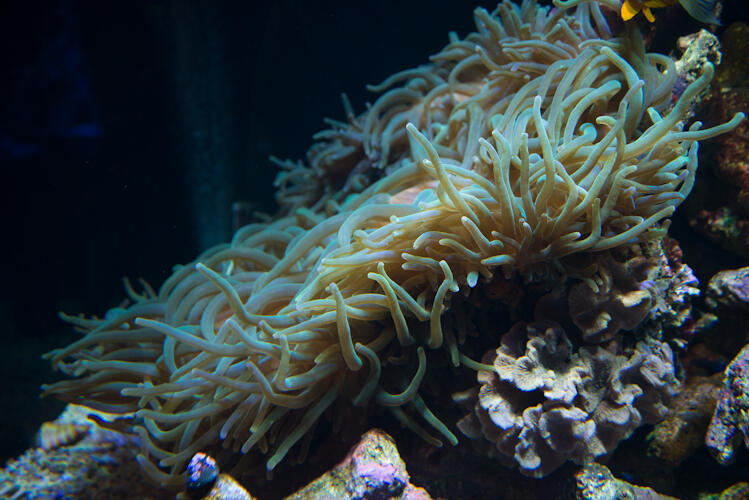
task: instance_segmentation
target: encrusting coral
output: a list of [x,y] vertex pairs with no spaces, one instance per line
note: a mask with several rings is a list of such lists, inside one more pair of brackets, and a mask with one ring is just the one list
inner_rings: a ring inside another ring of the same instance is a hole
[[[646,53],[636,30],[614,38],[597,2],[566,1],[551,9],[527,0],[519,6],[505,0],[492,14],[480,8],[475,11],[477,31],[461,41],[455,34],[430,64],[393,75],[375,90],[386,91],[364,114],[334,127],[313,150],[314,164],[278,178],[284,215],[239,229],[229,244],[216,246],[188,265],[179,267],[158,291],[130,292],[134,305],[109,311],[103,319],[66,318],[86,333],[79,341],[48,354],[55,367],[77,378],[47,386],[44,392],[98,409],[128,415],[143,444],[138,460],[152,480],[175,486],[183,482],[185,464],[195,452],[222,446],[251,460],[267,453],[267,469],[272,469],[299,443],[291,457],[302,460],[310,444],[311,430],[331,404],[347,398],[354,406],[375,403],[390,408],[397,418],[430,441],[440,443],[413,418],[418,415],[451,443],[457,438],[427,407],[418,390],[428,368],[426,350],[443,349],[455,367],[486,368],[460,352],[461,336],[441,327],[453,293],[469,291],[498,272],[531,280],[578,278],[595,285],[595,273],[570,267],[563,257],[662,237],[667,219],[690,191],[697,166],[697,141],[728,131],[744,117],[739,115],[723,125],[700,131],[698,123],[683,131],[681,120],[692,99],[708,85],[714,70],[709,64],[669,111],[675,72],[670,57]],[[341,196],[318,182],[325,173],[344,179]],[[406,366],[397,368],[386,353],[395,346]],[[379,167],[381,178],[363,173],[368,167]],[[412,375],[388,376],[399,370]]]

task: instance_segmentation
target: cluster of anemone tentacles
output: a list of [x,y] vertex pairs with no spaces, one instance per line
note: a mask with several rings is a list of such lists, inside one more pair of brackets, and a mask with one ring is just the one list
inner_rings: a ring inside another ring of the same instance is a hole
[[[46,386],[45,393],[105,411],[129,415],[143,445],[138,459],[149,477],[165,485],[180,485],[185,464],[195,452],[218,445],[235,452],[267,455],[267,469],[273,469],[298,443],[303,455],[315,423],[335,401],[348,397],[354,405],[376,404],[389,407],[400,420],[428,439],[438,442],[421,424],[426,423],[452,443],[457,438],[427,407],[418,390],[427,370],[426,350],[442,349],[455,366],[484,367],[461,353],[462,335],[441,326],[453,293],[469,291],[498,272],[537,280],[547,275],[580,277],[595,286],[595,277],[566,265],[563,257],[660,237],[668,226],[663,222],[690,192],[697,163],[697,141],[730,130],[742,117],[712,129],[683,131],[681,121],[694,97],[708,85],[714,70],[710,65],[670,108],[675,72],[670,57],[646,53],[637,32],[614,37],[596,3],[569,1],[550,9],[526,0],[519,6],[505,0],[494,12],[475,10],[476,32],[461,40],[454,36],[430,64],[396,74],[377,89],[386,92],[366,111],[322,135],[310,165],[297,166],[278,177],[283,213],[270,222],[240,228],[230,243],[212,248],[191,264],[179,267],[157,292],[131,293],[134,305],[110,311],[103,319],[67,318],[86,333],[79,341],[48,354],[54,366],[76,378]],[[381,372],[390,368],[382,353],[395,342],[411,360],[412,379],[397,387],[386,387]],[[324,188],[323,177],[332,171],[347,178],[340,195]],[[370,184],[363,170],[380,168],[385,174]]]

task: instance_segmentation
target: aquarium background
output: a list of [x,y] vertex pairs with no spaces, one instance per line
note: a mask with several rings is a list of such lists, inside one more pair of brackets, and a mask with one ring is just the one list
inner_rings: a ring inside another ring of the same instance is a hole
[[[175,264],[188,262],[204,249],[229,238],[236,219],[249,223],[252,210],[274,213],[273,180],[278,168],[267,157],[302,159],[314,133],[324,128],[323,117],[344,119],[340,93],[345,91],[357,113],[373,98],[364,88],[399,70],[422,64],[445,45],[450,29],[463,36],[473,29],[472,9],[479,5],[492,9],[496,2],[414,1],[357,2],[285,0],[274,2],[135,1],[118,3],[83,1],[4,2],[0,9],[0,162],[2,174],[3,285],[0,300],[0,334],[4,355],[0,363],[0,458],[3,462],[29,447],[41,422],[55,418],[64,404],[38,398],[39,385],[57,377],[39,355],[73,340],[76,334],[57,318],[57,312],[101,314],[123,300],[122,277],[143,278],[157,288]],[[672,227],[699,279],[706,279],[719,269],[741,267],[747,261],[693,234],[677,210]],[[679,8],[663,11],[650,50],[668,53],[676,38],[700,27]],[[723,25],[748,18],[745,0],[725,1]]]

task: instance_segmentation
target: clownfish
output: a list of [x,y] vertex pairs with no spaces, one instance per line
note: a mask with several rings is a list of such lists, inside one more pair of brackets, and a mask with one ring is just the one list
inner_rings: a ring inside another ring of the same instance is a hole
[[621,9],[621,16],[624,22],[634,17],[641,10],[649,22],[654,22],[654,17],[650,9],[665,7],[679,3],[692,17],[701,22],[708,24],[721,24],[714,13],[717,0],[624,0]]

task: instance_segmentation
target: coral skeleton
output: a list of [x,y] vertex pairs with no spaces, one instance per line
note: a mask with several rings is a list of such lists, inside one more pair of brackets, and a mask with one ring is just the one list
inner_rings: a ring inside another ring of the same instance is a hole
[[[135,304],[109,311],[104,318],[65,317],[86,334],[80,340],[47,355],[55,367],[75,378],[46,386],[44,392],[89,407],[128,416],[143,445],[138,460],[150,478],[165,485],[182,485],[186,464],[196,452],[218,447],[256,459],[264,454],[270,471],[289,454],[302,461],[318,419],[336,402],[382,405],[430,442],[441,443],[423,424],[452,444],[458,439],[423,400],[418,389],[428,370],[426,353],[444,352],[453,365],[481,370],[487,368],[461,352],[460,337],[442,327],[453,293],[467,293],[498,273],[530,280],[580,278],[595,285],[596,279],[566,263],[565,257],[659,238],[667,231],[667,219],[691,191],[696,170],[698,141],[729,131],[744,118],[740,114],[724,124],[701,131],[698,122],[684,131],[682,120],[693,98],[708,86],[714,71],[710,63],[670,108],[676,73],[670,57],[647,53],[635,29],[618,38],[612,34],[598,3],[569,1],[550,9],[526,0],[520,6],[504,0],[494,12],[475,9],[476,31],[462,40],[451,34],[449,44],[426,65],[393,75],[373,90],[383,93],[366,112],[356,117],[347,104],[348,120],[319,135],[308,165],[287,163],[277,182],[283,213],[268,222],[240,228],[229,243],[209,249],[194,262],[177,268],[158,291],[128,292]],[[400,385],[384,375],[394,369],[384,352],[398,345],[409,379]]]

